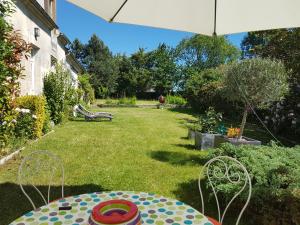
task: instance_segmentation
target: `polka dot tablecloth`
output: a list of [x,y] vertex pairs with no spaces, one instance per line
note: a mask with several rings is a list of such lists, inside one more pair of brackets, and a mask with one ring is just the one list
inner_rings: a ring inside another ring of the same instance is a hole
[[[100,193],[94,193],[68,197],[49,204],[34,211],[29,212],[12,223],[12,225],[59,225],[63,224],[78,225],[88,225],[88,219],[93,208],[95,206],[101,202],[114,199],[122,199],[131,201],[137,205],[141,213],[143,224],[148,224],[161,225],[165,224],[176,225],[187,225],[191,224],[206,225],[212,225],[207,218],[191,207],[179,201],[170,199],[154,194],[130,192],[104,192]],[[57,210],[63,206],[72,206],[72,210],[61,211]]]

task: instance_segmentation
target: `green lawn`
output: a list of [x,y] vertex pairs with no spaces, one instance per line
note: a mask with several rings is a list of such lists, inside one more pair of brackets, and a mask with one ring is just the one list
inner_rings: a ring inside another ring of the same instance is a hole
[[[187,131],[183,124],[189,119],[193,119],[191,115],[174,110],[127,108],[104,109],[115,114],[114,122],[97,122],[71,121],[61,126],[56,127],[55,132],[28,146],[22,154],[24,156],[35,150],[49,150],[61,157],[65,166],[66,180],[66,195],[76,194],[106,190],[129,190],[158,193],[167,197],[176,198],[199,209],[200,203],[197,188],[197,179],[201,166],[205,161],[206,152],[197,151],[193,149],[193,142],[186,139]],[[21,192],[16,180],[17,176],[17,169],[20,162],[20,157],[0,168],[0,224],[7,224],[32,208]],[[37,181],[40,187],[45,190],[45,183]]]
[[[136,103],[138,105],[157,105],[159,103],[158,100],[137,100]],[[97,99],[96,102],[96,104],[105,104],[106,102],[106,100],[104,99]],[[120,100],[116,99],[111,99],[109,100],[113,103],[116,103]]]

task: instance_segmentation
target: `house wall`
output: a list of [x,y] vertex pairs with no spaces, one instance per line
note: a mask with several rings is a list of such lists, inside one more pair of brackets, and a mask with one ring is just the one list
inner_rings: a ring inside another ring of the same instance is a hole
[[[68,62],[67,64],[65,47],[57,40],[60,33],[59,30],[49,28],[29,10],[22,0],[16,0],[16,12],[11,17],[7,18],[12,24],[15,30],[18,30],[21,34],[24,40],[32,45],[32,51],[31,56],[28,60],[24,59],[22,65],[24,68],[23,77],[20,81],[21,91],[21,95],[39,95],[43,93],[43,79],[48,72],[54,67],[54,62],[62,63],[69,69],[72,75],[72,79],[77,79],[77,73],[71,69],[72,67]],[[34,29],[39,28],[40,32],[40,36],[35,38]],[[40,5],[44,8],[44,4],[49,0],[37,0]],[[77,80],[76,82],[75,81],[77,87]]]
[[[30,11],[22,4],[22,0],[16,0],[16,12],[9,19],[13,25],[15,29],[19,31],[22,35],[23,39],[28,43],[32,44],[33,49],[32,54],[33,57],[23,61],[24,70],[24,77],[21,82],[21,95],[34,94],[41,94],[43,89],[43,78],[51,66],[51,57],[52,47],[51,30],[46,27],[41,21],[34,17]],[[40,37],[35,38],[34,32],[34,28],[40,28]]]

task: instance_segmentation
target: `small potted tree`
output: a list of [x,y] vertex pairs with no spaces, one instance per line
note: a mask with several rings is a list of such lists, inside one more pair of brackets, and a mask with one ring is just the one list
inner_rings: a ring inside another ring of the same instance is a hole
[[222,114],[220,113],[216,113],[214,109],[215,108],[210,107],[205,113],[205,115],[201,116],[199,119],[198,129],[195,133],[195,147],[198,149],[204,150],[215,147],[215,138],[216,136],[220,136],[222,134],[218,134],[217,132],[219,125],[222,120]]
[[232,63],[225,68],[224,94],[230,101],[239,102],[244,105],[244,111],[239,134],[237,138],[228,138],[228,141],[236,145],[243,144],[253,144],[255,145],[260,144],[260,141],[254,140],[243,136],[248,114],[256,108],[261,109],[267,109],[274,101],[280,101],[288,93],[289,87],[288,89],[287,73],[284,66],[281,62],[269,59],[254,58]]

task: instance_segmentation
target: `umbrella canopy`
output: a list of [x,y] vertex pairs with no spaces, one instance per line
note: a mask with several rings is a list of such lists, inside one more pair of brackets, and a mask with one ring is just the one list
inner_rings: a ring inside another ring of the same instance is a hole
[[209,35],[215,34],[219,35],[251,31],[285,28],[300,27],[300,0],[67,0],[70,2],[95,14],[110,22],[114,22],[134,24],[185,31]]

